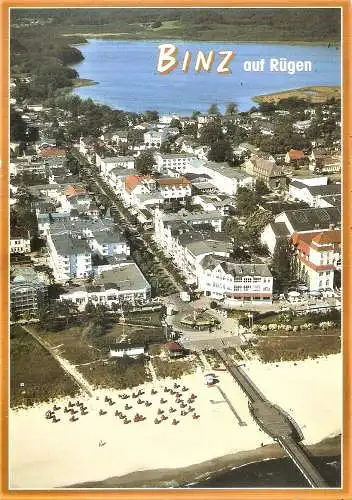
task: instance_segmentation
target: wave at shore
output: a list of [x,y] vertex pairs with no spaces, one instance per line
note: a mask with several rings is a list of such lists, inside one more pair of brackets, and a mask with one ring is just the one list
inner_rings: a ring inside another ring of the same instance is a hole
[[[134,488],[232,488],[281,487],[289,481],[289,485],[293,487],[307,487],[307,483],[278,445],[272,444],[254,450],[242,452],[218,458],[184,468],[174,469],[161,469],[145,471],[137,471],[123,476],[108,478],[102,481],[88,482],[68,486],[68,488],[91,488],[95,489]],[[332,471],[327,479],[330,487],[338,487],[340,482],[340,468],[341,436],[336,436],[332,438],[327,438],[319,443],[306,447],[312,456],[314,462],[322,473],[326,476],[327,467],[333,462],[337,462],[337,467],[331,467]],[[276,476],[272,478],[271,485],[269,475],[274,476],[274,471]]]

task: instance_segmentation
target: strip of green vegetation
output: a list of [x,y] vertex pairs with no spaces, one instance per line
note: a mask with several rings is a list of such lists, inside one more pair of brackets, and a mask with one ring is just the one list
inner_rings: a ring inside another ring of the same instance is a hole
[[169,377],[173,379],[177,379],[187,374],[190,374],[194,372],[196,368],[196,364],[193,360],[189,359],[185,360],[173,360],[157,358],[153,358],[152,363],[158,377],[163,379]]
[[28,406],[53,399],[60,396],[73,395],[79,392],[79,389],[69,376],[64,372],[60,366],[46,350],[41,346],[28,334],[21,327],[13,326],[10,332],[10,359],[11,363],[10,374],[10,407]]
[[99,82],[93,81],[95,80],[80,78],[76,78],[78,79],[73,79],[72,84],[73,87],[80,87],[93,86],[97,84]]
[[85,366],[80,366],[79,369],[92,385],[98,388],[113,388],[121,390],[137,386],[151,380],[151,376],[147,366],[146,359],[143,355],[136,359],[125,357],[115,360],[103,361]]
[[315,358],[332,354],[338,354],[341,350],[341,341],[339,335],[335,336],[308,336],[292,338],[288,337],[284,339],[272,338],[260,338],[254,347],[250,348],[252,352],[258,355],[263,362],[296,361],[304,360],[310,358]]

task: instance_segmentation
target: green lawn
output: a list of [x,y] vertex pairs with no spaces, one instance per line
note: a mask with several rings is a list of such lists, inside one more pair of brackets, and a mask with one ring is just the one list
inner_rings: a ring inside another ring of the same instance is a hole
[[25,406],[33,405],[35,403],[46,401],[59,396],[68,395],[72,396],[79,391],[78,387],[46,350],[42,347],[28,334],[21,327],[13,326],[10,333],[10,403],[11,407]]
[[253,350],[253,352],[259,356],[261,360],[265,362],[292,361],[297,361],[309,358],[316,358],[320,356],[325,356],[329,354],[335,354],[341,351],[341,340],[338,334],[335,336],[308,336],[289,338],[279,338],[261,337]]
[[137,359],[128,358],[112,359],[108,361],[100,362],[85,366],[78,367],[81,372],[89,381],[94,387],[122,389],[130,388],[151,380],[151,377],[144,356]]
[[159,358],[155,357],[157,358],[153,358],[152,363],[158,377],[163,379],[169,377],[173,379],[178,379],[184,375],[193,373],[196,369],[196,362],[193,358],[172,360]]

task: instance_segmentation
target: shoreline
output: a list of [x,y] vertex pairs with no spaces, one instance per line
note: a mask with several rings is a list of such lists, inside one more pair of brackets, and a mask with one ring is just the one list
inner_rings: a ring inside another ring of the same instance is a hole
[[[148,36],[135,34],[123,33],[113,33],[61,33],[61,37],[68,37],[79,36],[87,38],[87,42],[73,43],[74,46],[82,45],[89,43],[88,39],[124,40],[147,41],[162,41],[166,40],[168,41],[173,40],[176,42],[189,42],[212,43],[225,43],[248,44],[272,44],[295,45],[301,45],[324,46],[328,44],[326,41],[311,41],[289,40],[268,40],[264,41],[252,40],[208,40],[196,38],[179,38],[176,36],[168,36],[164,34],[162,37],[154,36]],[[342,42],[333,40],[330,44],[331,47],[340,47]]]
[[73,86],[68,88],[73,89],[83,87],[98,85],[100,83],[92,79],[76,77],[78,78],[74,79],[73,80]]
[[[132,472],[122,476],[113,476],[100,481],[85,482],[63,487],[70,489],[89,488],[93,489],[126,488],[157,488],[170,487],[183,488],[190,482],[198,482],[207,477],[214,477],[223,472],[243,467],[255,463],[259,463],[266,460],[279,459],[287,457],[280,446],[277,444],[270,444],[253,450],[243,451],[221,457],[219,457],[186,467],[173,469],[167,468]],[[333,437],[328,437],[318,443],[306,446],[306,449],[314,456],[335,456],[341,454],[341,434]]]
[[[9,430],[10,484],[12,489],[60,489],[64,488],[101,487],[176,487],[207,478],[224,470],[253,462],[284,457],[284,452],[267,436],[253,419],[248,408],[248,399],[230,374],[223,372],[218,376],[221,390],[204,386],[203,370],[199,367],[195,373],[183,376],[180,382],[197,397],[192,403],[192,410],[200,419],[183,415],[174,395],[168,395],[164,401],[159,400],[166,384],[170,387],[171,379],[144,383],[140,388],[151,403],[148,407],[133,400],[132,389],[127,390],[130,398],[128,408],[118,396],[126,392],[113,389],[95,389],[92,397],[80,395],[78,399],[87,409],[85,416],[78,415],[78,422],[72,424],[65,408],[71,398],[61,398],[55,402],[57,422],[55,426],[45,417],[54,402],[41,404],[25,409],[11,410]],[[341,354],[312,360],[306,360],[298,363],[282,362],[275,364],[264,364],[256,360],[246,361],[246,372],[268,399],[287,411],[304,433],[303,446],[309,448],[314,455],[338,455],[341,430],[341,381],[338,376],[330,377],[331,372],[337,374],[341,366]],[[141,411],[145,421],[124,426],[116,414],[117,409],[127,414],[131,423],[137,410]],[[167,421],[155,426],[155,419],[161,413],[166,413]],[[107,395],[112,399],[113,405],[107,405]],[[167,403],[161,412],[160,404]],[[176,424],[172,425],[171,419],[176,419]],[[305,380],[312,380],[308,386]],[[158,390],[152,395],[152,388]]]

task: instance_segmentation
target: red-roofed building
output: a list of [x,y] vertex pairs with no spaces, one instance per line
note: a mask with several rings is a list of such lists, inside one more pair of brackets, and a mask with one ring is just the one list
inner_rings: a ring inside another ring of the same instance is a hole
[[334,287],[335,272],[340,272],[341,268],[341,230],[337,229],[333,229],[326,231],[318,231],[306,233],[294,233],[290,239],[295,249],[295,255],[297,266],[297,273],[307,284],[311,290],[316,290],[330,288]]
[[83,195],[87,194],[87,192],[85,188],[81,186],[69,185],[64,191],[64,195],[68,198],[72,198],[79,195]]
[[155,192],[156,188],[155,181],[152,177],[148,176],[135,175],[131,175],[125,178],[125,188],[123,192],[123,197],[125,202],[127,206],[136,205],[136,197],[144,194],[146,195]]
[[179,343],[175,342],[167,342],[169,343],[162,345],[163,352],[171,358],[181,357],[185,354],[185,350],[184,349]]
[[43,148],[42,148],[38,154],[39,157],[44,158],[64,157],[66,156],[66,150],[62,148],[54,147],[49,147],[51,146]]
[[303,151],[291,149],[286,153],[285,160],[285,162],[288,163],[295,162],[299,163],[303,161],[305,157],[305,155]]
[[191,196],[191,182],[187,178],[183,177],[171,177],[169,178],[161,178],[156,181],[158,185],[160,193],[164,199],[179,199],[183,200],[186,196]]

